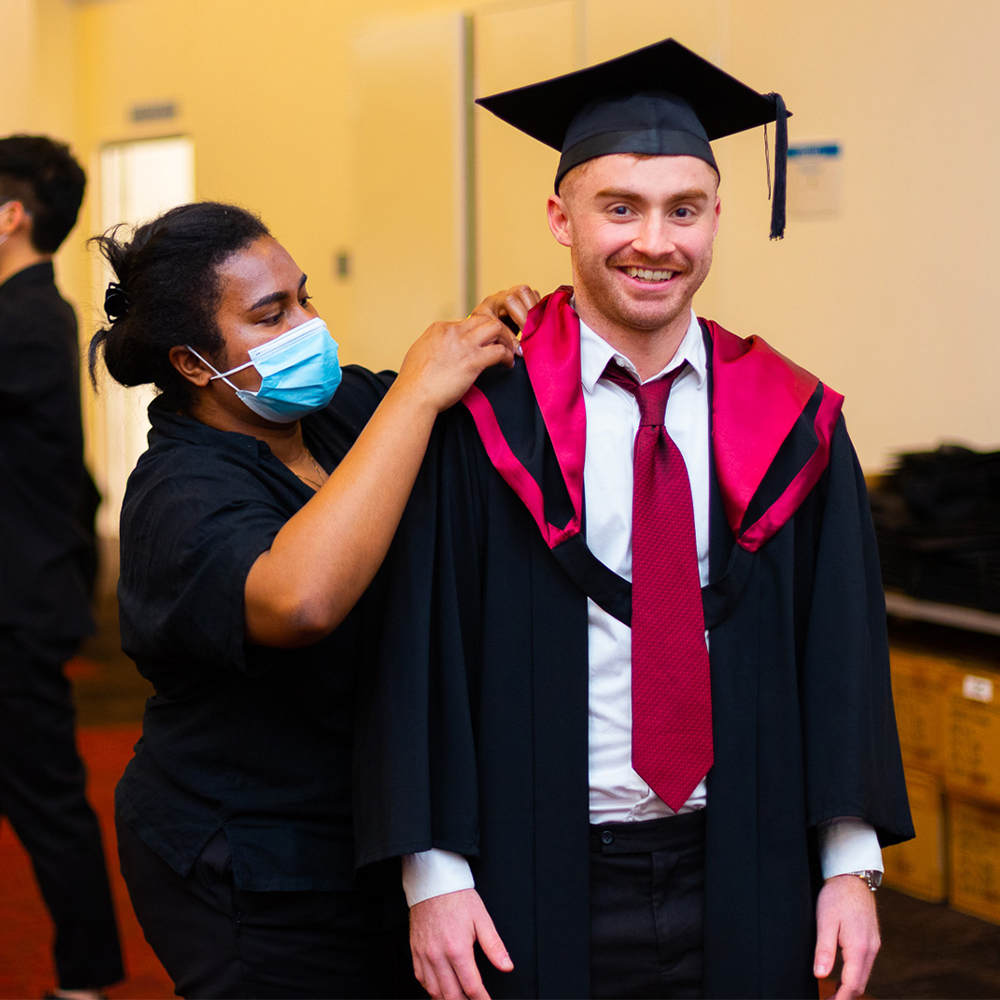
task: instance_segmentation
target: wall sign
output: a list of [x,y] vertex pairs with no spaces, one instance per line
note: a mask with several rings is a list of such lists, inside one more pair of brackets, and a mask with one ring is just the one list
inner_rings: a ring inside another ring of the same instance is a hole
[[799,213],[836,213],[840,207],[840,184],[842,153],[840,143],[831,141],[825,142],[789,144],[788,152],[787,204],[789,211]]

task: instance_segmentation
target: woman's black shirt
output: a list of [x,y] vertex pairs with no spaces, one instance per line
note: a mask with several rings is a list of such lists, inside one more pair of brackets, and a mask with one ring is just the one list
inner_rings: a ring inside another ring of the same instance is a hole
[[[207,840],[221,827],[229,840],[236,887],[256,891],[341,889],[351,886],[353,869],[350,793],[353,668],[365,610],[363,600],[332,635],[310,647],[288,650],[258,646],[244,640],[244,586],[249,569],[284,524],[314,494],[256,437],[215,429],[151,403],[149,446],[129,479],[122,511],[119,598],[123,647],[156,690],[146,705],[142,736],[116,792],[116,809],[151,849],[178,873],[187,874]],[[301,421],[306,444],[328,471],[342,459],[386,392],[392,378],[349,365],[330,407]]]

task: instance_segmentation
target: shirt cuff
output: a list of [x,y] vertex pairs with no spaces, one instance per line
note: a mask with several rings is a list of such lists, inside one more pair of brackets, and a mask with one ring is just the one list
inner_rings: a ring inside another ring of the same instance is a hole
[[823,880],[839,875],[866,870],[884,871],[878,837],[872,826],[858,817],[838,817],[819,824],[819,851]]
[[410,907],[428,898],[474,887],[475,883],[469,864],[464,856],[454,852],[438,849],[433,849],[423,852],[402,856],[402,880],[407,902]]

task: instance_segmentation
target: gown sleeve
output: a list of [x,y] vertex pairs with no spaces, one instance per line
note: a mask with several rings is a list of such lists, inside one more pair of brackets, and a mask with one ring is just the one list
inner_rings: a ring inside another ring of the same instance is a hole
[[479,644],[483,587],[480,555],[484,533],[483,488],[467,417],[457,408],[440,418],[390,553],[382,569],[385,603],[380,639],[374,649],[360,689],[355,761],[355,815],[358,865],[437,847],[467,856],[478,856],[478,781],[469,671]]
[[802,708],[806,747],[807,806],[809,827],[840,815],[864,818],[876,831],[883,847],[913,837],[891,692],[885,606],[877,549],[863,474],[841,418],[833,439],[821,515],[817,529],[814,572],[806,632],[803,669]]

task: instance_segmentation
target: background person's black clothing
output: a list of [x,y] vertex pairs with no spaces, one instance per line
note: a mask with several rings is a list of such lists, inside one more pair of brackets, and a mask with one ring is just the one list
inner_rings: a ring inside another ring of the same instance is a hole
[[0,567],[0,805],[32,859],[43,896],[56,926],[55,958],[61,988],[103,987],[123,977],[122,965],[98,823],[85,798],[85,774],[75,746],[73,703],[62,667],[92,626],[80,557],[86,544],[76,519],[84,476],[76,318],[70,305],[59,296],[50,262],[23,269],[0,285]]
[[58,294],[51,263],[41,263],[18,272],[0,286],[0,528],[0,629],[20,629],[55,640],[78,639],[92,630],[85,584],[79,568],[80,550],[86,543],[76,521],[84,479],[82,427],[80,413],[77,325],[72,307]]
[[63,666],[71,652],[33,648],[29,639],[6,634],[0,637],[0,805],[29,855],[40,890],[55,925],[54,956],[60,986],[65,989],[103,987],[123,977],[122,960],[98,821],[85,797],[85,772],[75,744],[73,702]]

